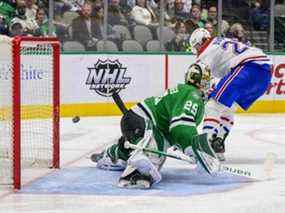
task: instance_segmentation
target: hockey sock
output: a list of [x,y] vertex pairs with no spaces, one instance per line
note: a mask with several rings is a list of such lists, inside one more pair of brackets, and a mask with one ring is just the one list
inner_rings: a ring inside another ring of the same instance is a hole
[[204,133],[208,133],[210,135],[217,135],[220,127],[220,117],[223,111],[223,106],[217,103],[215,100],[211,99],[207,102],[205,109],[205,116],[203,126],[203,131]]
[[205,116],[203,126],[203,132],[211,135],[215,135],[219,137],[224,138],[224,136],[228,134],[233,124],[233,120],[234,108],[229,108],[219,103],[212,99],[211,99],[206,103]]
[[234,124],[234,117],[233,112],[229,112],[231,113],[223,113],[221,117],[220,118],[220,124],[219,133],[218,137],[221,137],[224,141],[225,139],[229,133],[231,129]]

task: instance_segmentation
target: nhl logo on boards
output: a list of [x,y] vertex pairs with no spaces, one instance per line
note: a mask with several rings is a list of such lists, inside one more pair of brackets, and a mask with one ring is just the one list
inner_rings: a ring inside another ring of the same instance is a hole
[[94,65],[93,67],[88,67],[89,73],[88,77],[85,84],[90,86],[89,88],[90,90],[94,90],[99,95],[107,97],[112,96],[113,92],[119,93],[121,90],[126,88],[126,85],[130,83],[131,79],[130,77],[125,77],[125,73],[127,69],[126,67],[122,67],[122,65],[118,60],[112,61],[108,59],[103,61],[99,59]]

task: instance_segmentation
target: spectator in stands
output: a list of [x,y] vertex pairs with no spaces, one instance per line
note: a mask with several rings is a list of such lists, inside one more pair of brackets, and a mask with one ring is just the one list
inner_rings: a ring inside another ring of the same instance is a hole
[[150,26],[158,26],[158,20],[155,16],[151,8],[147,7],[147,3],[146,0],[136,0],[136,4],[133,8],[131,12],[132,15],[137,24],[140,24]]
[[8,35],[9,32],[8,29],[5,18],[1,15],[0,16],[0,34]]
[[184,6],[185,12],[189,14],[191,11],[191,7],[192,9],[193,5],[197,4],[200,5],[200,3],[194,0],[195,1],[189,0],[184,0]]
[[184,0],[175,0],[174,2],[174,6],[172,7],[168,7],[168,13],[171,18],[174,19],[173,22],[175,22],[175,20],[180,20],[186,21],[188,18],[188,13],[186,11],[184,6],[185,6]]
[[[214,34],[218,34],[218,23],[217,14],[217,10],[216,6],[211,6],[210,8],[209,6],[208,13],[208,17],[207,21],[212,22],[214,29]],[[221,32],[222,36],[226,35],[227,32],[229,28],[229,25],[227,21],[223,20],[222,21],[222,30]]]
[[16,13],[15,17],[11,20],[10,28],[14,23],[21,23],[21,27],[22,26],[25,33],[29,34],[33,34],[36,29],[38,28],[38,26],[35,19],[30,18],[26,17],[26,9],[25,2],[18,2],[17,4]]
[[284,3],[285,1],[283,0],[276,0],[276,4],[274,8],[274,15],[278,17],[278,16],[285,17],[285,3]]
[[168,51],[185,51],[187,48],[188,41],[189,39],[189,35],[187,32],[186,26],[184,22],[182,21],[177,21],[177,22],[175,26],[175,30],[176,36],[169,42],[168,42],[165,44],[167,52]]
[[175,0],[167,0],[165,1],[164,1],[166,5],[166,8],[169,15],[173,15],[174,13],[174,8]]
[[245,31],[243,27],[240,23],[236,23],[232,25],[227,36],[227,37],[232,38],[232,39],[243,43],[249,46],[251,46],[251,42],[246,38]]
[[[97,9],[103,8],[104,4],[102,0],[94,0],[93,4],[93,8],[95,11],[96,14]],[[96,15],[95,13],[94,16]]]
[[269,26],[269,17],[268,12],[269,14],[268,8],[264,8],[259,1],[255,1],[250,11],[250,20],[252,24],[254,29],[257,30],[267,30]]
[[[137,5],[136,1],[138,0],[121,0],[121,6],[126,6],[126,5],[131,7],[132,8],[136,6]],[[156,5],[155,0],[146,0],[149,8],[150,7],[152,8],[157,6],[157,3]]]
[[214,31],[214,28],[212,22],[207,21],[205,24],[204,28],[210,33],[212,37],[213,37],[217,36]]
[[24,29],[21,23],[19,22],[13,22],[15,23],[11,23],[10,27],[10,31],[9,36],[13,37],[16,36],[23,36],[28,34],[25,31],[24,33]]
[[[113,30],[111,24],[107,24],[107,39],[115,42],[117,45],[118,46],[120,45],[121,41],[122,40],[121,35],[116,34]],[[96,18],[98,23],[99,23],[101,34],[103,35],[104,28],[103,24],[104,20],[104,9],[103,7],[99,8],[97,6],[96,13],[95,18]]]
[[208,16],[208,12],[207,8],[205,4],[202,4],[201,7],[201,19],[205,24],[207,22]]
[[80,11],[81,2],[77,1],[63,0],[56,0],[58,1],[54,1],[54,11],[57,15],[61,17],[63,16],[65,12],[70,11],[71,11],[75,12]]
[[95,46],[97,41],[102,38],[100,27],[95,17],[91,17],[92,9],[92,5],[90,2],[86,2],[82,7],[80,16],[76,18],[72,21],[72,37],[76,40],[84,44],[87,50],[96,50]]
[[214,24],[212,25],[217,25],[218,20],[217,19],[217,8],[214,6],[212,6],[208,8],[208,21],[210,21]]
[[200,5],[196,4],[193,4],[191,9],[190,12],[189,19],[185,22],[187,31],[190,35],[195,29],[199,28],[203,28],[204,27],[204,23],[201,20],[201,16]]
[[37,36],[47,36],[48,34],[48,25],[45,9],[43,8],[38,8],[36,14],[36,21],[38,25],[38,29],[35,31],[34,35]]
[[37,0],[37,6],[40,8],[48,8],[48,1],[46,0]]
[[[183,6],[183,10],[187,15],[187,17],[190,12],[192,6],[192,2],[193,4],[197,3],[200,4],[196,1],[198,0],[195,1],[195,0],[194,1],[190,0],[182,0]],[[164,2],[167,2],[168,8],[170,10],[174,10],[175,4],[175,0],[167,0]]]
[[[25,0],[16,0],[16,7],[20,6],[21,5],[25,5]],[[12,1],[13,1],[14,0],[12,0]]]
[[[165,26],[173,27],[176,25],[174,24],[173,26],[172,21],[172,20],[169,14],[168,13],[168,9],[167,11],[166,6],[168,5],[164,4],[164,22]],[[160,0],[154,0],[154,1],[156,4],[156,6],[152,8],[153,13],[154,11],[154,15],[156,18],[158,22],[160,20],[158,20],[160,17],[160,9],[161,11],[160,7],[161,3],[160,5]]]
[[122,12],[124,15],[127,21],[127,25],[131,30],[136,24],[136,22],[133,16],[132,15],[132,8],[126,5],[123,7],[122,8]]
[[274,9],[275,19],[274,18],[275,22],[274,24],[275,28],[274,35],[275,49],[279,49],[285,51],[285,38],[284,40],[285,34],[285,5],[284,0],[276,0],[276,4]]
[[69,25],[65,23],[64,24],[63,18],[60,11],[56,10],[54,12],[54,18],[53,22],[54,26],[54,30],[57,37],[60,41],[64,41],[69,38],[68,29]]
[[122,12],[122,9],[120,5],[120,0],[110,0],[109,6],[108,9],[108,24],[113,25],[111,26],[118,25],[126,25],[127,23],[127,21]]
[[25,0],[26,12],[25,14],[28,19],[36,19],[36,15],[38,7],[37,6],[35,3],[35,0]]
[[134,18],[131,13],[132,9],[130,6],[126,5],[123,7],[122,8],[122,12],[126,20],[126,25],[132,33],[134,27],[136,26],[136,22],[135,22]]
[[59,16],[57,15],[55,15],[53,23],[54,24],[51,33],[49,33],[49,25],[45,9],[43,8],[38,8],[37,10],[36,17],[36,21],[38,25],[38,29],[36,30],[35,31],[34,36],[47,36],[51,35],[52,36],[56,36],[60,41],[64,41],[66,39],[67,35],[67,26],[66,26],[59,21],[61,20],[57,20]]

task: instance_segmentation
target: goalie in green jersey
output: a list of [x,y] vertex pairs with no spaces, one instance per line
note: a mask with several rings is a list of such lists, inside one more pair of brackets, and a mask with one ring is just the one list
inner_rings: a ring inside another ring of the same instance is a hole
[[98,168],[109,170],[124,170],[121,176],[118,184],[120,187],[135,188],[150,188],[152,184],[157,183],[162,179],[159,171],[165,160],[165,156],[140,150],[135,150],[127,149],[124,145],[126,141],[136,144],[142,148],[149,148],[160,151],[164,151],[171,146],[179,147],[181,151],[191,157],[192,151],[191,144],[194,136],[198,134],[197,127],[203,119],[204,109],[204,100],[205,94],[210,85],[210,72],[202,63],[195,63],[190,66],[185,75],[185,84],[178,84],[175,88],[169,89],[161,96],[148,98],[136,105],[123,115],[121,122],[121,126],[122,136],[117,143],[108,147],[101,153],[92,155],[91,159],[96,162]]

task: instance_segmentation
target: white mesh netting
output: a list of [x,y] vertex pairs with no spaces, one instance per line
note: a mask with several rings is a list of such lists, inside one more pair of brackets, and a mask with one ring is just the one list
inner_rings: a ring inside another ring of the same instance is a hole
[[[53,105],[53,50],[52,45],[47,42],[23,41],[21,45],[20,57],[21,63],[20,67],[21,81],[21,170],[28,166],[50,166],[52,160],[53,142],[52,144],[53,134]],[[12,121],[13,117],[12,108],[12,77],[14,70],[12,68],[12,40],[5,37],[0,37],[0,47],[1,51],[0,58],[0,184],[12,184],[13,156],[13,150]]]

